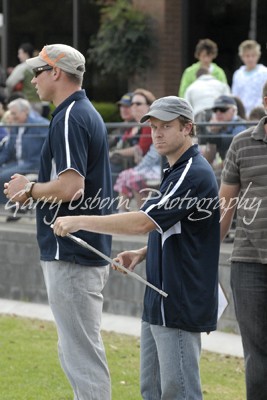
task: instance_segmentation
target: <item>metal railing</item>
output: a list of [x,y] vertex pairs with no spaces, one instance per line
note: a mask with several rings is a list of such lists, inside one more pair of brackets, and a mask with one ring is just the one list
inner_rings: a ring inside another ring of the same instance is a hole
[[[199,122],[195,124],[197,133],[203,128],[207,128],[211,126],[227,126],[225,127],[234,126],[246,126],[246,128],[257,125],[258,121],[236,121],[227,123],[226,122],[218,123],[213,123]],[[127,129],[137,126],[146,126],[146,124],[139,124],[135,122],[127,123],[123,122],[113,123],[115,122],[106,123],[106,126],[108,134],[109,135],[116,131],[121,135]],[[197,134],[196,138],[196,142],[199,141],[201,142],[203,139],[208,141],[209,138],[223,138],[227,137],[228,139],[231,138],[231,135],[209,133],[207,132],[204,134]],[[47,125],[43,124],[0,124],[1,127],[9,128],[20,127],[32,127],[30,128],[38,127],[42,127],[47,128]],[[29,212],[18,215],[22,218],[28,218],[30,219],[35,218],[35,213],[34,209]],[[11,215],[10,210],[6,210],[2,204],[0,207],[0,216],[7,216]],[[215,173],[217,177],[219,185],[221,169],[216,170],[215,168]],[[40,138],[40,135],[36,135],[35,136],[33,132],[30,136],[33,138],[36,137]],[[30,172],[37,173],[37,171],[28,171]],[[29,134],[26,135],[29,137]]]

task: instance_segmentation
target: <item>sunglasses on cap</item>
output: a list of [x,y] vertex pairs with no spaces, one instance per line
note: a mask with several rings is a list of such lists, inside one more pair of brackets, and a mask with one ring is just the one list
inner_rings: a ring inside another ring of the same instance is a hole
[[228,108],[217,107],[212,110],[216,113],[218,111],[222,113],[225,113],[230,109]]
[[37,78],[42,72],[51,70],[54,68],[49,65],[45,65],[34,69],[33,72],[34,73],[34,77]]

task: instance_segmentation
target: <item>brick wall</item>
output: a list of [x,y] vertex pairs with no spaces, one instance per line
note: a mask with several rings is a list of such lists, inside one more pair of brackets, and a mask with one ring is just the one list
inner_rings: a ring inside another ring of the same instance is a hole
[[153,18],[154,29],[157,40],[155,44],[155,49],[150,53],[153,61],[153,67],[142,76],[135,77],[130,83],[130,88],[134,89],[137,87],[145,87],[150,90],[158,97],[169,95],[177,95],[182,68],[182,45],[183,41],[182,24],[183,17],[182,0],[134,0],[135,6]]

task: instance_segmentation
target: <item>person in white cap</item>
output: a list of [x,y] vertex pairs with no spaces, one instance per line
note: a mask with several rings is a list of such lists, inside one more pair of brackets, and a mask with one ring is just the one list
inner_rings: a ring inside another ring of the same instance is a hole
[[[11,201],[23,203],[36,201],[37,213],[37,237],[41,255],[41,262],[50,305],[54,315],[58,333],[59,358],[63,369],[73,388],[75,400],[110,400],[111,396],[110,379],[105,352],[100,333],[100,329],[103,301],[102,290],[108,278],[109,268],[108,263],[93,253],[89,254],[78,245],[65,238],[55,237],[50,225],[57,215],[88,215],[93,213],[105,215],[111,212],[107,207],[90,208],[86,202],[90,198],[97,196],[105,198],[111,197],[112,191],[107,135],[104,122],[81,88],[85,69],[85,58],[80,52],[69,46],[61,44],[46,45],[38,56],[27,60],[34,73],[32,81],[41,100],[52,101],[56,107],[53,113],[48,135],[41,152],[41,164],[38,183],[30,182],[23,176],[15,174],[9,183],[6,183],[4,192]],[[106,235],[97,235],[82,231],[79,236],[88,241],[106,254],[111,254],[111,237]]]
[[166,292],[168,296],[164,297],[150,287],[146,287],[142,320],[141,339],[141,397],[146,400],[158,400],[162,399],[175,400],[202,400],[202,395],[199,370],[199,362],[201,350],[201,332],[210,332],[216,329],[218,306],[218,267],[220,236],[218,197],[218,187],[213,171],[206,159],[199,153],[198,146],[193,144],[193,137],[195,133],[192,108],[186,100],[173,96],[167,96],[154,101],[147,113],[141,118],[141,122],[150,121],[153,143],[159,154],[167,157],[168,161],[158,195],[149,198],[139,211],[106,216],[92,216],[58,217],[54,225],[54,232],[60,238],[71,232],[83,230],[98,233],[131,235],[149,233],[147,246],[138,250],[126,251],[119,254],[115,260],[131,270],[145,258],[147,279],[151,284]]

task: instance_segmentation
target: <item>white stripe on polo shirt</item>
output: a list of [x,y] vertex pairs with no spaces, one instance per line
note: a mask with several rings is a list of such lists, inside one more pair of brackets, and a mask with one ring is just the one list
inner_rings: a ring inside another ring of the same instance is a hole
[[[192,162],[193,158],[191,157],[188,161],[186,166],[184,170],[179,179],[167,195],[164,195],[158,203],[153,204],[145,210],[146,215],[147,214],[155,207],[163,205],[177,190],[181,185],[185,178],[192,164]],[[161,234],[163,233],[160,227],[157,229]]]
[[65,130],[64,128],[65,139],[65,143],[66,159],[67,168],[70,168],[71,166],[70,152],[69,145],[69,140],[68,136],[69,132],[69,125],[68,127],[69,116],[71,109],[73,106],[75,102],[74,100],[69,106],[66,111],[64,123]]
[[162,237],[162,247],[167,239],[171,236],[175,234],[181,234],[181,223],[179,220],[178,222],[168,229],[167,231],[163,232]]

